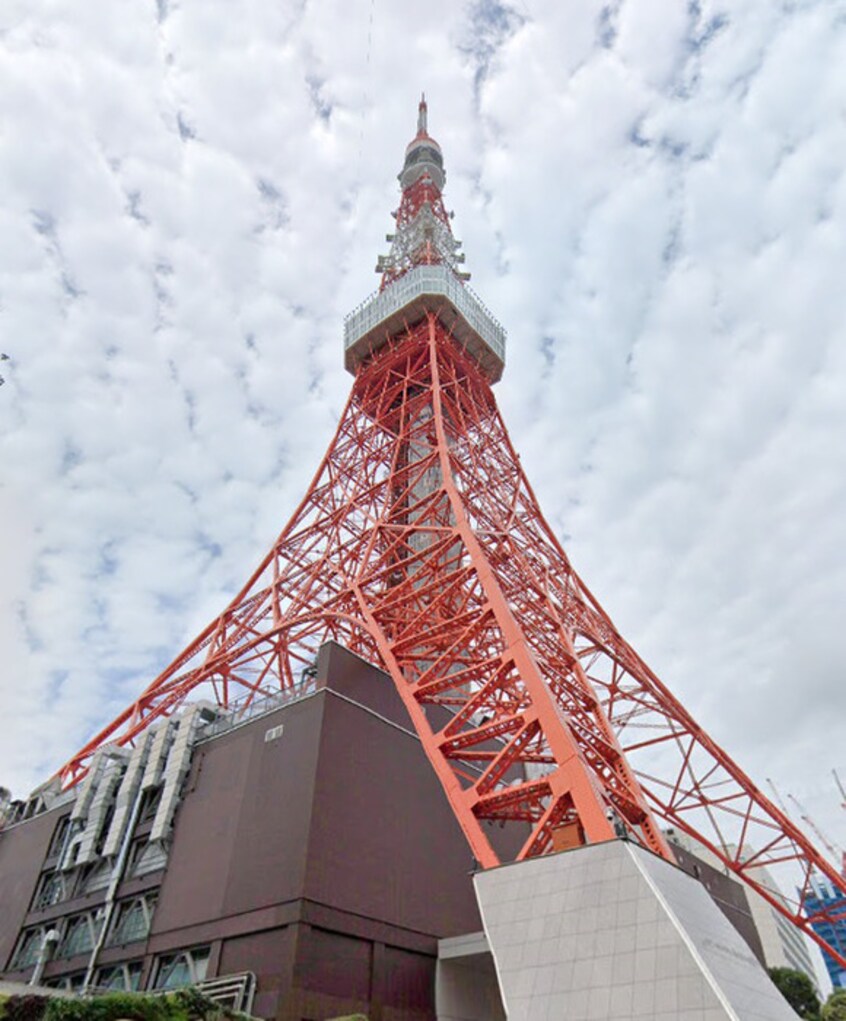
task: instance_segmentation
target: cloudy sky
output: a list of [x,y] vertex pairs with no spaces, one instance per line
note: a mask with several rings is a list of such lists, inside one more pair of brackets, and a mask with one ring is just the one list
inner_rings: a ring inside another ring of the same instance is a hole
[[342,318],[376,287],[373,267],[398,200],[397,172],[425,88],[432,132],[446,151],[448,200],[476,289],[509,331],[508,365],[497,396],[540,501],[582,575],[630,641],[708,729],[762,785],[766,776],[804,800],[831,839],[846,844],[846,827],[830,771],[846,768],[846,514],[846,16],[838,1],[610,0],[609,4],[433,0],[423,6],[377,0],[152,0],[131,4],[6,0],[0,8],[0,350],[6,352],[0,401],[0,782],[20,796],[47,776],[129,701],[232,596],[288,518],[327,445],[349,387],[341,356]]

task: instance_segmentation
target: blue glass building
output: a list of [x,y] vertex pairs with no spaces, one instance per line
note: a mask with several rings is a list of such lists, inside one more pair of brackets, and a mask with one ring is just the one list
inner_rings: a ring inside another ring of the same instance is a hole
[[[828,879],[820,876],[813,877],[811,890],[805,899],[804,909],[807,916],[812,918],[814,914],[821,910],[831,911],[842,916],[834,921],[820,920],[812,923],[813,930],[830,945],[835,947],[840,953],[846,955],[846,903],[840,893],[836,891]],[[823,956],[830,978],[835,989],[846,988],[846,970],[827,953],[823,951]]]

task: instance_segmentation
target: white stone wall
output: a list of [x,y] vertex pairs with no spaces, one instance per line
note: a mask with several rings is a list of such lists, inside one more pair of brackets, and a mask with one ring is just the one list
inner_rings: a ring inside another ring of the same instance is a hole
[[495,961],[508,1021],[723,1021],[795,1021],[795,1016],[743,941],[698,882],[678,868],[628,842],[611,841],[478,873],[475,882],[486,935]]
[[[768,967],[788,967],[804,972],[817,986],[822,961],[820,952],[807,938],[804,933],[776,911],[767,900],[750,887],[744,887],[752,918],[760,938],[765,960]],[[727,875],[729,871],[719,858],[698,842],[678,830],[669,835],[670,839],[688,852]],[[770,871],[764,866],[756,869],[756,879],[769,889],[777,899],[785,901],[784,894]],[[818,968],[814,963],[814,959],[818,960]]]

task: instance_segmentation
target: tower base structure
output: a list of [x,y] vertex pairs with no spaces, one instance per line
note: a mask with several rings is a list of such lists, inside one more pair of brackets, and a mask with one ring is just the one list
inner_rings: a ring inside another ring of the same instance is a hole
[[[795,1015],[743,940],[696,879],[653,854],[627,841],[611,841],[505,866],[475,875],[475,886],[485,934],[442,941],[439,960],[437,1000],[439,1021],[484,1021],[495,1016],[517,1021],[566,1018],[571,1021],[795,1021]],[[502,1004],[491,1014],[491,956]]]
[[[310,687],[254,707],[253,715],[213,715],[192,727],[188,712],[165,719],[142,748],[91,771],[92,783],[63,792],[54,805],[0,831],[0,981],[29,987],[37,967],[52,993],[115,990],[161,991],[196,984],[209,996],[259,1018],[275,1021],[314,1021],[362,1014],[372,1021],[435,1021],[434,990],[438,940],[481,927],[472,881],[473,858],[389,677],[335,643],[320,650]],[[110,854],[109,819],[120,827],[128,855]],[[50,931],[57,937],[41,966],[38,951]],[[169,825],[158,826],[159,810],[169,812]],[[122,811],[130,793],[139,810]]]

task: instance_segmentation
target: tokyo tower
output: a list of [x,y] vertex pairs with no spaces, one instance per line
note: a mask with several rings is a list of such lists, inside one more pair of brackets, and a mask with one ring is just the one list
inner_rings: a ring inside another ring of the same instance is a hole
[[[545,519],[515,452],[491,390],[505,369],[505,332],[470,288],[442,194],[446,178],[441,149],[428,132],[425,98],[399,177],[402,193],[388,255],[379,258],[380,290],[345,319],[345,363],[355,380],[334,437],[302,501],[272,547],[227,608],[115,719],[64,765],[58,774],[68,787],[84,777],[97,750],[109,744],[130,745],[154,721],[175,711],[192,695],[239,713],[264,696],[310,686],[317,649],[331,639],[390,674],[476,860],[483,869],[499,864],[490,831],[508,829],[519,860],[621,835],[672,861],[662,830],[671,827],[690,835],[846,967],[846,959],[811,927],[846,914],[846,883],[836,869],[701,728],[623,638],[576,572]],[[798,896],[782,901],[760,877],[760,868],[790,862],[800,873]],[[843,897],[839,903],[804,913],[815,874],[824,874]]]

